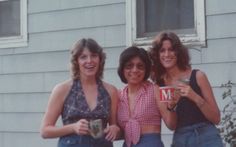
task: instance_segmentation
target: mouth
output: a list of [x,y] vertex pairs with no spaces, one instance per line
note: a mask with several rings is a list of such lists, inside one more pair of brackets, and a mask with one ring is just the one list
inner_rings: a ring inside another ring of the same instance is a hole
[[96,66],[94,65],[87,65],[83,67],[88,70],[92,70],[96,69]]

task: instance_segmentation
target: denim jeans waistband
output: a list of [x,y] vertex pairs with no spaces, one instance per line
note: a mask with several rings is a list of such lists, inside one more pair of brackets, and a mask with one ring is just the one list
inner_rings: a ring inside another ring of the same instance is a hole
[[208,130],[209,129],[215,130],[217,131],[216,127],[212,124],[211,123],[201,122],[203,123],[199,123],[184,127],[180,128],[179,127],[176,131],[176,133],[183,133],[191,131],[196,131],[200,133]]

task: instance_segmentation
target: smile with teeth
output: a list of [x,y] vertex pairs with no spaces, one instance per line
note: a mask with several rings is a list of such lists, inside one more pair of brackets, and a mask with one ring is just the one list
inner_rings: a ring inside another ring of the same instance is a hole
[[86,68],[85,69],[91,70],[95,69],[96,66],[94,65],[88,65],[84,67]]

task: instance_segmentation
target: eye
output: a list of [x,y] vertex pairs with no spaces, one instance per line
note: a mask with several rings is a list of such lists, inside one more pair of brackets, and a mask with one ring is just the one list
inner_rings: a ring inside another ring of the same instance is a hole
[[124,68],[127,69],[132,69],[133,65],[132,63],[128,63],[126,64],[125,64]]
[[86,59],[87,57],[87,56],[82,54],[82,55],[79,56],[79,59]]
[[144,70],[145,69],[145,65],[143,64],[137,64],[137,68],[140,70]]
[[169,51],[174,51],[174,49],[173,48],[169,48]]
[[165,50],[165,48],[162,48],[158,51],[161,53],[163,53]]
[[96,53],[95,53],[90,56],[94,58],[96,58],[100,56]]

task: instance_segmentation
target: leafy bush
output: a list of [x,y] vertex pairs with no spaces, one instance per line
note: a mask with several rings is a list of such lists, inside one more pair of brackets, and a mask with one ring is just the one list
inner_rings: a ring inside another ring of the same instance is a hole
[[220,123],[219,127],[222,137],[224,141],[224,142],[228,143],[232,146],[235,146],[236,144],[236,95],[232,93],[233,89],[236,85],[236,83],[231,83],[233,82],[229,81],[225,84],[222,84],[221,87],[224,88],[225,88],[225,90],[222,95],[223,100],[226,100],[227,102],[223,109],[221,122]]

